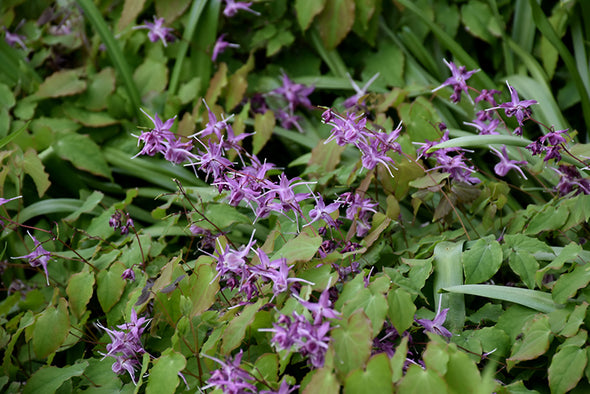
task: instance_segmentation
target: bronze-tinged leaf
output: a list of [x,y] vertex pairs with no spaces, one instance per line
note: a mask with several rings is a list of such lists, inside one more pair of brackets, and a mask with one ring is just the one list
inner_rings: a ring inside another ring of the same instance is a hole
[[324,9],[319,15],[316,20],[320,36],[327,50],[335,49],[351,30],[354,23],[355,15],[355,0],[327,0]]

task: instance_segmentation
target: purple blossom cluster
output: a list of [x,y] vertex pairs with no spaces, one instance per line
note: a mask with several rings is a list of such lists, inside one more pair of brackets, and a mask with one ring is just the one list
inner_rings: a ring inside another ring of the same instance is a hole
[[119,210],[117,210],[111,217],[109,220],[109,226],[116,230],[116,229],[120,229],[121,235],[125,235],[129,233],[129,229],[134,227],[134,223],[129,214],[128,213],[124,213]]
[[400,134],[401,130],[401,122],[391,133],[370,130],[367,126],[367,119],[365,114],[357,114],[349,112],[344,116],[337,113],[331,109],[327,109],[322,115],[322,121],[332,126],[330,137],[323,143],[328,143],[333,140],[340,146],[344,146],[348,144],[355,146],[361,153],[361,158],[362,166],[369,170],[373,169],[380,163],[390,172],[389,166],[394,164],[394,160],[387,154],[390,152],[401,153],[401,145],[396,141]]
[[562,130],[552,131],[540,137],[532,143],[525,147],[530,150],[533,155],[538,155],[545,154],[544,161],[546,162],[552,159],[554,159],[556,163],[562,159],[561,152],[564,148],[564,146],[567,142],[563,134],[567,134],[568,129]]
[[453,88],[453,93],[451,96],[451,100],[453,103],[457,103],[460,101],[462,92],[466,94],[470,100],[472,100],[468,92],[468,86],[465,82],[474,74],[480,70],[475,70],[467,71],[465,66],[458,67],[452,62],[447,62],[446,59],[443,59],[444,62],[451,71],[452,76],[447,79],[444,83],[431,91],[434,92],[444,87],[449,86]]
[[573,193],[573,195],[577,195],[581,193],[586,194],[590,194],[590,181],[588,178],[584,178],[577,168],[572,165],[560,165],[558,169],[554,169],[560,176],[559,181],[555,188],[558,193],[563,196]]
[[258,293],[257,281],[268,282],[272,283],[272,290],[275,297],[289,289],[289,284],[296,282],[312,283],[302,279],[289,277],[291,266],[287,266],[287,260],[283,258],[276,259],[271,261],[267,254],[261,249],[257,249],[255,253],[259,261],[258,265],[252,265],[248,264],[248,255],[256,241],[253,240],[254,232],[248,244],[236,250],[227,245],[222,253],[217,257],[217,263],[216,267],[217,273],[216,277],[221,277],[227,287],[233,289],[237,288],[249,300]]
[[299,124],[299,116],[295,115],[295,110],[300,107],[310,109],[312,106],[309,96],[316,89],[312,86],[306,86],[302,84],[293,82],[283,71],[282,76],[282,86],[271,91],[266,95],[278,98],[283,106],[274,110],[277,117],[280,121],[282,126],[287,129],[291,129],[294,127],[300,132],[304,132]]
[[427,158],[433,157],[436,161],[437,165],[431,168],[430,171],[439,170],[450,174],[450,178],[456,181],[471,184],[477,184],[481,180],[471,175],[476,172],[474,167],[466,162],[466,158],[464,154],[466,150],[457,147],[447,148],[442,148],[431,151],[428,150],[440,143],[449,140],[449,134],[447,129],[439,141],[432,142],[427,140],[423,143],[418,143],[420,146],[417,151],[419,154],[419,158],[423,156]]
[[323,366],[330,339],[328,334],[331,328],[331,323],[329,319],[336,319],[340,318],[340,313],[332,308],[332,304],[330,298],[329,285],[321,294],[317,303],[305,301],[296,295],[293,296],[311,313],[314,322],[310,322],[304,315],[293,312],[290,316],[282,314],[278,318],[277,323],[273,323],[273,328],[260,330],[274,333],[271,342],[276,346],[278,350],[293,350],[299,352],[302,356],[307,357],[312,367],[319,368]]
[[192,141],[182,142],[182,138],[176,138],[175,134],[170,130],[173,125],[176,116],[163,122],[157,115],[153,118],[141,109],[141,111],[154,123],[154,128],[147,132],[143,131],[139,136],[133,135],[138,139],[138,143],[143,142],[143,148],[134,158],[140,155],[146,155],[153,156],[157,153],[163,154],[166,160],[176,164],[180,164],[187,160],[195,156],[191,153],[192,147]]
[[140,356],[146,352],[142,345],[140,338],[146,327],[145,327],[151,320],[144,317],[138,319],[135,309],[132,309],[130,323],[125,323],[117,326],[118,329],[108,329],[97,322],[96,326],[105,331],[111,339],[111,343],[106,346],[107,353],[103,355],[103,360],[107,357],[113,357],[115,361],[112,366],[112,371],[120,375],[128,372],[134,384],[136,384],[135,373],[136,369],[141,365]]

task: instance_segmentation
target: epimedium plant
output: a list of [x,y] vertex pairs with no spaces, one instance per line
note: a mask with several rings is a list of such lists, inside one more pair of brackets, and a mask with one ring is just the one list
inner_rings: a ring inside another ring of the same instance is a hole
[[[588,194],[586,140],[588,116],[588,57],[584,51],[586,3],[561,3],[552,8],[536,2],[324,1],[267,1],[91,2],[9,2],[1,6],[4,31],[0,54],[7,64],[0,74],[3,108],[0,117],[2,176],[2,278],[5,288],[0,306],[3,375],[0,385],[7,392],[340,392],[549,392],[586,391],[589,385],[586,311]],[[462,47],[484,43],[488,52],[469,54]],[[517,21],[528,16],[536,23],[524,26]]]

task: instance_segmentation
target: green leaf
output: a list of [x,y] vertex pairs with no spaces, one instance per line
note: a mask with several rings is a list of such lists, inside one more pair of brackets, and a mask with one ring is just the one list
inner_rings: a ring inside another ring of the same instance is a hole
[[86,82],[80,79],[83,73],[83,69],[73,69],[71,70],[64,70],[58,71],[46,78],[34,95],[37,99],[53,98],[78,94],[86,90]]
[[104,312],[108,312],[120,299],[126,285],[126,281],[120,277],[126,268],[122,263],[116,262],[108,269],[100,271],[97,277],[97,294],[98,300]]
[[63,219],[69,221],[74,221],[78,219],[80,215],[84,213],[88,213],[94,210],[102,200],[104,198],[104,194],[98,191],[94,191],[92,194],[82,200],[82,205],[75,211]]
[[502,249],[499,243],[495,240],[493,235],[482,238],[476,241],[474,245],[464,252],[462,259],[466,283],[479,283],[484,282],[491,278],[498,270],[502,263],[503,258]]
[[402,378],[407,356],[408,348],[408,336],[403,336],[400,343],[397,347],[393,356],[390,360],[390,362],[392,373],[392,382],[396,383]]
[[168,82],[168,69],[164,64],[155,61],[147,57],[142,64],[136,69],[133,75],[134,82],[139,88],[140,95],[144,97],[149,94],[163,92]]
[[385,40],[379,40],[377,46],[377,51],[369,53],[365,58],[365,67],[363,71],[363,76],[369,79],[379,72],[379,76],[375,83],[375,85],[384,83],[388,86],[403,86],[405,81],[403,77],[404,73],[405,59],[404,53],[396,46]]
[[2,83],[0,83],[0,108],[5,107],[3,108],[9,109],[13,107],[16,103],[16,101],[13,93],[10,88],[6,85]]
[[523,339],[516,342],[513,346],[511,356],[506,360],[511,361],[522,361],[534,359],[545,353],[548,349],[553,336],[550,329],[548,315],[540,315],[525,329]]
[[64,108],[64,112],[68,117],[77,122],[85,126],[90,127],[97,128],[117,124],[119,121],[111,116],[108,112],[96,112],[90,111],[73,106],[69,106]]
[[315,16],[321,12],[325,6],[326,0],[295,0],[294,6],[296,13],[298,22],[300,26],[303,31],[307,30]]
[[30,123],[30,121],[29,121],[19,129],[4,137],[0,139],[0,149],[4,147],[25,130],[27,129]]
[[68,297],[70,308],[76,317],[80,318],[86,310],[86,307],[92,296],[95,279],[93,273],[94,272],[85,271],[74,274],[70,278],[66,290]]
[[554,355],[548,370],[548,375],[549,385],[551,392],[556,394],[565,393],[575,387],[582,377],[587,363],[587,354],[586,350],[576,346],[565,346]]
[[256,130],[256,134],[254,134],[252,142],[252,149],[254,154],[258,154],[268,141],[271,138],[276,122],[274,114],[272,111],[267,111],[263,114],[256,113],[254,121],[254,129]]
[[489,145],[504,145],[521,147],[525,147],[533,142],[523,137],[507,135],[478,135],[476,136],[466,136],[454,138],[437,144],[430,148],[427,152],[430,153],[439,149],[455,147],[486,147]]
[[576,266],[572,272],[560,275],[559,279],[555,283],[552,289],[553,300],[557,303],[565,303],[569,298],[574,296],[578,290],[587,286],[590,281],[590,271],[588,264]]
[[398,383],[399,392],[403,394],[421,394],[425,393],[434,394],[445,394],[447,393],[445,381],[435,372],[429,369],[425,370],[421,367],[415,364],[411,364],[402,380]]
[[115,73],[114,69],[110,67],[106,67],[96,74],[91,77],[86,93],[83,99],[81,100],[85,108],[94,111],[106,109],[108,104],[108,97],[115,91]]
[[229,323],[223,334],[222,339],[221,352],[224,354],[228,354],[240,345],[245,336],[246,331],[253,321],[260,308],[268,300],[265,298],[260,298],[255,304],[251,304],[244,307],[238,316],[233,318]]
[[155,0],[156,13],[159,17],[163,17],[167,23],[171,23],[184,13],[192,1],[189,0]]
[[340,386],[336,377],[329,368],[320,368],[322,369],[312,371],[309,373],[313,375],[303,390],[302,394],[338,394],[340,391]]
[[576,305],[573,311],[568,318],[567,323],[563,327],[559,333],[559,335],[566,337],[570,337],[576,335],[581,325],[583,324],[588,306],[588,303],[584,302],[584,303],[580,305]]
[[60,298],[57,307],[50,306],[41,313],[35,323],[33,330],[33,348],[37,356],[42,360],[58,350],[67,337],[70,327],[70,321],[67,309],[67,302],[64,298]]
[[450,354],[447,366],[447,371],[445,378],[451,392],[461,393],[462,392],[476,393],[481,389],[482,381],[478,368],[472,359],[467,354],[456,350]]
[[335,351],[334,360],[339,377],[344,377],[350,372],[356,369],[363,367],[369,358],[371,353],[373,334],[370,320],[362,310],[357,310],[348,319],[339,321],[338,326],[332,330],[331,335],[332,340],[331,344]]
[[494,42],[496,37],[500,37],[502,32],[500,27],[492,13],[489,5],[480,1],[472,1],[462,6],[461,11],[462,20],[466,30],[475,36],[489,43]]
[[363,310],[367,316],[371,320],[373,332],[377,333],[381,331],[388,309],[387,299],[383,293],[378,291],[372,291],[368,288],[363,288],[362,290],[356,293],[355,297],[345,303],[344,307],[342,309],[343,316],[351,316],[354,311]]
[[312,236],[305,232],[301,232],[298,236],[290,240],[277,251],[273,256],[271,260],[282,258],[286,258],[289,265],[296,262],[307,262],[311,260],[317,252],[322,242],[322,237],[318,235]]
[[387,299],[389,308],[388,309],[388,316],[395,329],[400,333],[406,331],[413,324],[416,307],[410,294],[401,288],[389,292]]
[[121,16],[117,23],[116,31],[120,32],[126,28],[130,24],[135,21],[135,20],[142,10],[145,2],[145,0],[125,0]]
[[319,15],[316,20],[320,35],[325,46],[329,50],[336,48],[340,42],[344,39],[351,29],[354,23],[355,15],[355,0],[326,0],[324,8]]
[[191,316],[196,316],[201,314],[213,305],[219,291],[219,281],[211,282],[217,273],[212,267],[212,265],[202,264],[196,269],[196,275],[191,275],[189,282],[191,285],[190,297],[192,301],[192,305]]
[[440,139],[440,137],[435,125],[440,122],[440,118],[431,104],[426,98],[419,96],[416,100],[411,103],[403,103],[398,107],[399,115],[401,118],[412,141],[417,142],[423,142],[426,140],[434,141]]
[[170,393],[172,394],[176,392],[176,388],[179,383],[179,377],[178,373],[184,369],[186,365],[186,359],[182,354],[175,351],[170,347],[163,352],[161,356],[154,361],[154,365],[150,370],[148,382],[146,388],[146,393],[155,393],[159,394]]
[[84,135],[68,133],[61,136],[57,140],[54,146],[56,153],[63,159],[71,162],[77,168],[98,175],[108,178],[112,178],[110,169],[98,145],[87,136]]
[[385,353],[381,353],[372,357],[369,361],[365,370],[355,370],[347,377],[344,386],[344,393],[364,393],[368,392],[373,393],[392,393],[393,389],[392,376],[389,359]]
[[535,272],[539,269],[539,265],[537,261],[532,254],[528,253],[513,253],[515,252],[509,254],[509,265],[512,270],[521,278],[524,283],[529,289],[533,289],[535,286]]
[[88,361],[85,360],[70,366],[62,367],[51,366],[39,368],[29,379],[24,387],[23,394],[53,393],[65,382],[75,376],[81,376],[84,372],[88,365]]
[[51,184],[49,179],[49,175],[45,172],[45,168],[37,152],[32,149],[30,149],[25,152],[24,157],[23,168],[24,172],[30,176],[33,180],[35,184],[39,197],[43,196]]

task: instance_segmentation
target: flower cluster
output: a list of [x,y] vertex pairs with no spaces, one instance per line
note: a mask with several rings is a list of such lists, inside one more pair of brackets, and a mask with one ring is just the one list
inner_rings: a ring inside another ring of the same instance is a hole
[[560,176],[559,182],[556,186],[556,189],[561,196],[567,195],[573,192],[574,196],[581,193],[586,194],[590,194],[590,181],[588,178],[584,178],[575,166],[569,165],[560,165],[558,169],[554,169]]
[[109,226],[116,230],[116,229],[120,229],[121,235],[125,235],[129,233],[129,228],[134,228],[134,223],[129,214],[128,213],[124,213],[119,210],[117,210],[111,217],[109,220]]
[[450,178],[456,181],[471,184],[477,184],[481,180],[471,175],[477,171],[472,165],[466,163],[466,158],[464,155],[465,150],[457,147],[447,148],[441,148],[431,151],[430,149],[442,142],[449,140],[448,130],[446,130],[441,138],[438,142],[432,142],[427,140],[425,143],[419,143],[420,147],[418,149],[419,157],[423,156],[428,158],[433,157],[436,159],[437,165],[429,170],[440,170],[449,174]]
[[228,357],[224,361],[206,354],[202,354],[203,356],[212,360],[221,365],[221,368],[213,371],[207,382],[208,384],[200,389],[203,390],[213,387],[220,389],[225,393],[244,393],[248,390],[255,393],[257,390],[253,383],[256,380],[247,372],[240,368],[241,360],[244,352],[241,350],[234,358]]
[[308,358],[311,365],[315,368],[320,368],[324,365],[325,354],[328,348],[330,339],[327,333],[331,330],[331,325],[330,321],[325,319],[333,319],[340,318],[340,313],[331,308],[332,304],[329,298],[329,286],[321,293],[318,303],[306,301],[294,295],[304,307],[312,313],[313,323],[308,321],[305,316],[294,312],[290,316],[286,315],[280,315],[276,323],[273,323],[273,328],[269,329],[262,329],[259,331],[267,331],[273,333],[272,341],[276,346],[278,350],[287,350],[292,349],[298,352],[303,356]]
[[256,283],[259,279],[263,282],[269,282],[273,284],[272,288],[274,297],[288,290],[290,283],[299,282],[312,283],[302,279],[289,277],[291,266],[287,266],[287,260],[283,258],[276,259],[271,261],[267,254],[261,249],[257,249],[255,253],[259,260],[259,264],[252,266],[248,264],[248,255],[254,244],[253,234],[248,244],[236,250],[227,245],[223,251],[216,257],[217,261],[216,269],[217,273],[216,277],[221,277],[225,282],[226,286],[232,289],[236,288],[250,300],[254,295],[258,294],[258,288]]
[[530,150],[533,155],[538,155],[545,153],[544,161],[546,162],[553,159],[558,162],[562,159],[561,153],[567,141],[562,134],[567,134],[568,129],[562,130],[552,131],[540,137],[535,141],[527,146],[526,148]]
[[96,325],[107,333],[112,342],[106,346],[107,353],[103,355],[103,359],[107,357],[113,357],[115,361],[112,366],[113,372],[120,375],[128,372],[134,384],[136,384],[135,375],[136,368],[141,365],[140,356],[146,352],[142,345],[140,338],[146,327],[144,326],[152,320],[142,317],[138,319],[135,309],[131,310],[131,322],[122,324],[117,326],[118,329],[109,329],[98,323]]
[[182,138],[176,138],[175,134],[170,131],[176,116],[163,122],[156,113],[154,119],[150,116],[142,109],[141,111],[153,122],[154,128],[146,132],[142,132],[140,136],[132,135],[138,139],[138,144],[143,141],[144,145],[141,150],[134,158],[140,155],[146,155],[153,156],[157,153],[163,154],[166,160],[176,164],[180,164],[195,156],[191,153],[192,147],[192,141],[182,142]]
[[283,71],[282,76],[282,86],[279,87],[268,93],[268,96],[277,97],[281,102],[283,106],[280,108],[274,110],[277,117],[281,122],[282,127],[289,129],[294,127],[298,129],[298,131],[303,132],[298,122],[300,118],[295,114],[295,110],[299,107],[308,108],[312,108],[312,105],[309,96],[316,89],[312,86],[306,86],[302,84],[293,82]]
[[373,169],[380,163],[384,165],[389,171],[389,165],[393,165],[394,161],[388,154],[390,152],[401,153],[401,145],[396,141],[400,134],[401,130],[401,123],[390,133],[385,132],[373,131],[367,128],[367,119],[365,114],[355,114],[350,112],[343,116],[328,108],[322,115],[322,121],[332,126],[330,137],[323,143],[328,143],[334,139],[339,146],[344,146],[348,144],[355,146],[361,153],[361,162],[363,167],[369,170]]

